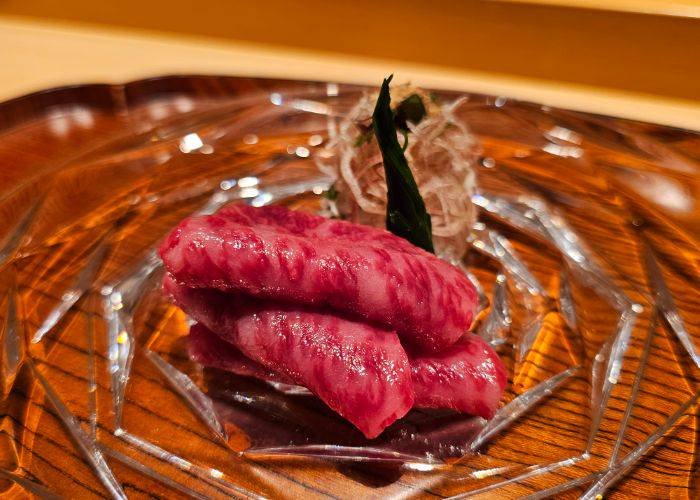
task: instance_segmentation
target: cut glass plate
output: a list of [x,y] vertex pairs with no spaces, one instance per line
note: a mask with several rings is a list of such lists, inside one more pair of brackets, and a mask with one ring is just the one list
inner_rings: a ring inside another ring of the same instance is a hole
[[[331,181],[315,164],[340,120],[367,89],[346,85],[226,78],[170,78],[134,82],[121,87],[98,86],[52,91],[51,113],[24,109],[22,99],[0,105],[0,158],[8,162],[12,151],[32,151],[16,158],[0,188],[0,366],[3,382],[0,429],[0,489],[58,496],[320,497],[500,496],[541,498],[551,495],[597,497],[624,481],[651,496],[697,496],[697,409],[700,299],[693,286],[700,279],[697,212],[699,137],[693,133],[484,96],[440,93],[444,102],[465,98],[455,112],[481,142],[477,191],[466,199],[479,214],[457,263],[480,290],[480,311],[473,329],[499,351],[510,377],[497,415],[490,421],[443,411],[415,410],[370,441],[301,387],[271,384],[199,366],[187,357],[188,317],[165,301],[159,289],[163,271],[155,252],[159,240],[186,215],[211,213],[229,203],[278,204],[316,212]],[[634,474],[641,460],[650,472]]]

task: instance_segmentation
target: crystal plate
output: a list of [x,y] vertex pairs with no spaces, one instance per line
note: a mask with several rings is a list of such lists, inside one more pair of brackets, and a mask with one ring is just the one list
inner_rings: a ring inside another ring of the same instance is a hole
[[490,421],[438,411],[415,410],[370,442],[302,388],[269,384],[200,367],[186,356],[187,317],[164,301],[158,286],[163,273],[154,249],[162,236],[186,215],[211,212],[228,203],[279,204],[316,212],[330,181],[315,163],[343,115],[369,89],[339,84],[222,77],[166,77],[118,86],[86,85],[33,94],[0,105],[0,307],[2,391],[0,435],[0,492],[72,497],[403,497],[595,497],[601,494],[696,498],[699,491],[697,398],[700,369],[700,297],[694,286],[700,278],[700,210],[700,135],[683,130],[580,113],[491,96],[439,92],[441,102],[467,97],[455,114],[479,139],[478,188],[470,199],[480,215],[467,241],[467,255],[458,263],[480,288],[480,312],[474,330],[497,348],[509,371],[509,382],[496,417]]

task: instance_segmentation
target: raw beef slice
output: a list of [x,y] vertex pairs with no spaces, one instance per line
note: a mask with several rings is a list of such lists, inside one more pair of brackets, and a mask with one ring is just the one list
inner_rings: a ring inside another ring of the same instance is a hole
[[[446,408],[491,419],[497,408],[507,379],[505,370],[501,361],[493,350],[481,339],[473,335],[469,335],[443,353],[426,357],[408,357],[411,367],[415,406],[426,408]],[[273,382],[293,384],[292,380],[245,357],[236,347],[220,338],[201,324],[191,327],[189,344],[191,356],[202,365],[218,368],[241,375],[254,377]]]
[[489,419],[496,411],[507,380],[506,370],[500,358],[484,340],[473,334],[467,334],[457,343],[436,354],[418,355],[410,358],[416,406],[432,408],[447,408]]
[[389,425],[406,414],[414,404],[410,369],[407,356],[394,332],[335,316],[291,306],[225,293],[211,289],[193,289],[179,285],[167,275],[164,282],[164,292],[185,312],[235,346],[248,358],[308,389],[319,397],[332,409],[351,422],[368,438],[375,438]]
[[196,323],[190,329],[188,340],[188,348],[190,357],[202,365],[220,369],[244,376],[257,378],[263,380],[288,384],[295,384],[292,380],[248,358],[232,344],[221,338],[202,324]]
[[473,286],[458,269],[384,231],[305,214],[296,214],[280,207],[238,210],[225,209],[219,214],[185,219],[165,240],[159,250],[165,266],[177,281],[190,287],[220,289],[291,303],[331,308],[397,331],[404,341],[419,349],[436,352],[452,344],[466,332],[472,321],[476,305],[476,294]]

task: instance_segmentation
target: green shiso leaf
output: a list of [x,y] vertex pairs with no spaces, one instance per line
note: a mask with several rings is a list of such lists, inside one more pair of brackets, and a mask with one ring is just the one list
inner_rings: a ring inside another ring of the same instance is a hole
[[426,116],[427,111],[421,97],[417,94],[412,94],[404,99],[396,108],[394,115],[394,122],[397,129],[408,132],[408,122],[416,125]]
[[430,252],[434,253],[432,238],[432,228],[430,216],[427,212],[424,203],[401,146],[397,138],[397,129],[391,107],[389,84],[394,75],[390,75],[383,83],[373,114],[373,128],[382,155],[387,187],[387,203],[386,226],[389,231]]

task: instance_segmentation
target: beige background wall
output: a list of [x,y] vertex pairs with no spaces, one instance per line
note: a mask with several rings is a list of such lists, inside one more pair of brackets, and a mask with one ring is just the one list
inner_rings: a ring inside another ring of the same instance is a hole
[[0,0],[0,14],[17,14],[200,35],[432,64],[457,68],[583,84],[666,96],[700,100],[700,19],[692,17],[694,0],[684,0],[679,6],[688,8],[669,12],[683,15],[661,15],[667,2],[659,0],[640,2],[640,6],[656,14],[633,13],[635,2],[610,1],[609,6],[626,5],[625,12],[551,5],[551,0],[544,5],[468,0],[70,0]]

